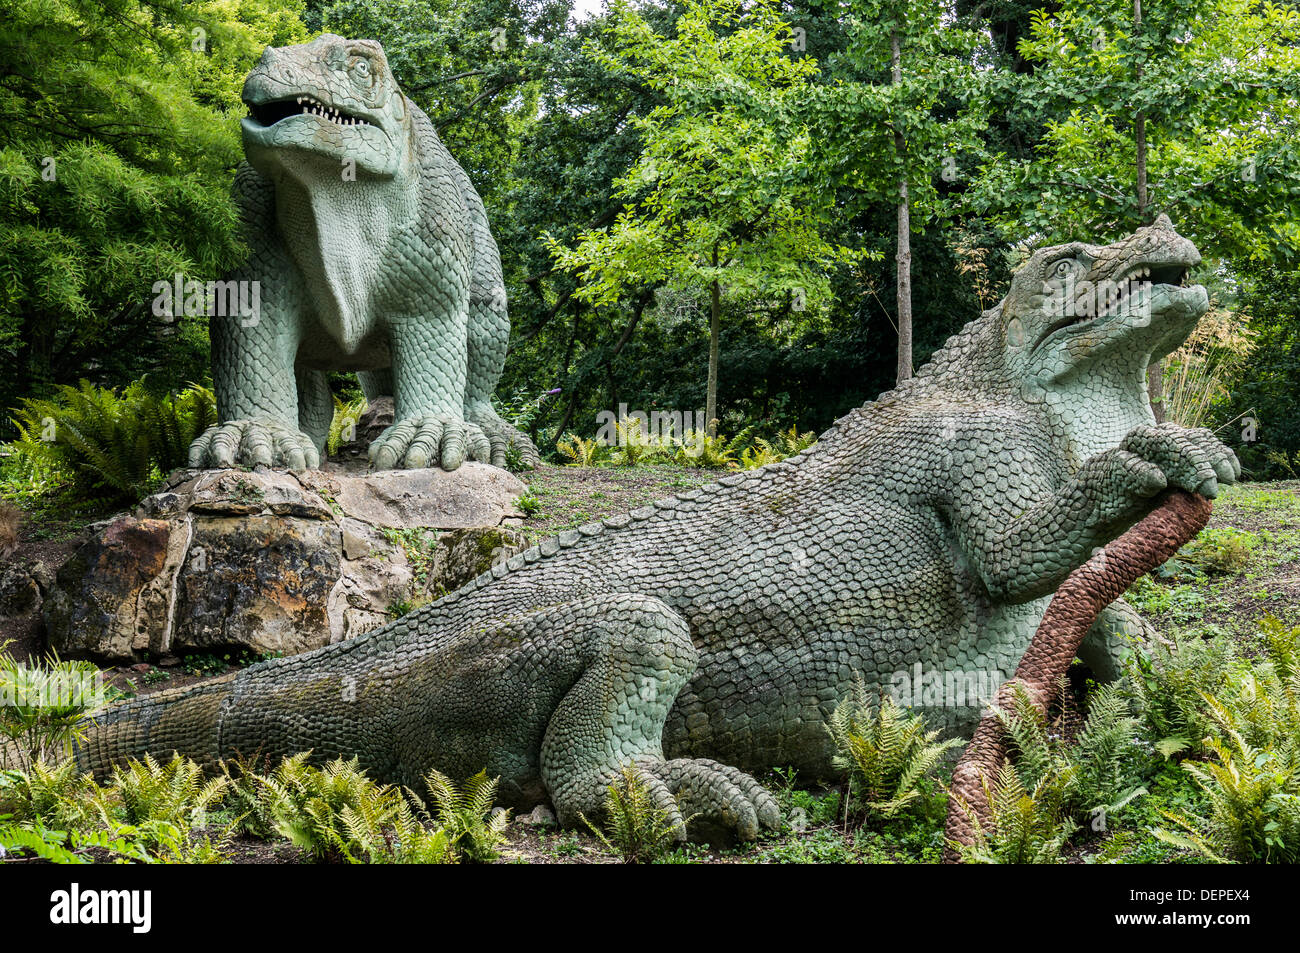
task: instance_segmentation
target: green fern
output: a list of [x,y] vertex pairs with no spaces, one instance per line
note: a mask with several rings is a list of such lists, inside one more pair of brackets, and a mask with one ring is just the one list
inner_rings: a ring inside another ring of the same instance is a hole
[[368,403],[365,397],[361,396],[346,402],[333,395],[334,411],[327,435],[326,446],[327,455],[332,456],[337,454],[350,427],[354,431],[358,421],[368,408]]
[[441,827],[447,831],[453,845],[471,862],[481,863],[495,859],[498,855],[498,847],[504,840],[510,813],[504,810],[492,812],[499,779],[489,779],[485,769],[459,785],[434,768],[425,776],[425,784],[434,803],[434,816]]
[[945,752],[960,743],[957,738],[938,742],[938,731],[927,731],[922,717],[904,712],[888,695],[883,695],[874,706],[861,676],[857,675],[853,692],[838,705],[827,720],[826,727],[837,752],[833,761],[836,767],[850,772],[850,784],[866,807],[884,817],[892,817],[911,805],[921,794],[920,784],[933,770]]
[[222,796],[228,784],[223,776],[205,781],[202,768],[195,762],[175,754],[164,766],[147,753],[141,761],[133,759],[114,768],[106,791],[118,797],[125,822],[136,827],[153,822],[170,824],[185,832],[204,824],[208,808]]
[[598,467],[609,463],[613,453],[609,446],[596,439],[586,439],[571,433],[557,442],[557,450],[569,461],[566,466],[584,468]]
[[79,386],[61,385],[52,399],[26,398],[13,419],[20,437],[11,445],[16,452],[70,473],[76,494],[84,498],[106,498],[108,502],[138,499],[149,492],[168,471],[186,464],[190,443],[216,421],[215,397],[210,389],[194,383],[177,396],[160,396],[150,393],[142,380],[130,384],[120,392],[82,381]]
[[610,853],[618,854],[628,864],[651,863],[664,855],[684,838],[687,819],[679,823],[674,819],[674,813],[658,802],[643,772],[634,764],[628,764],[622,770],[618,778],[608,786],[604,806],[604,826],[598,827],[580,813],[580,818]]
[[1064,845],[1077,826],[1068,816],[1066,806],[1073,781],[1073,769],[1068,767],[1043,774],[1032,787],[1026,785],[1015,765],[1008,761],[1001,768],[991,787],[985,778],[982,782],[984,796],[990,808],[991,824],[987,830],[967,803],[958,797],[959,808],[965,812],[972,825],[974,836],[971,845],[953,844],[967,864],[1048,864],[1057,862]]

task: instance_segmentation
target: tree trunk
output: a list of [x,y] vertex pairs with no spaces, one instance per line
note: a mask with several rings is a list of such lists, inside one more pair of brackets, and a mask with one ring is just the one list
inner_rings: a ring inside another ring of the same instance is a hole
[[[905,174],[899,178],[898,191],[896,255],[897,275],[897,315],[898,331],[897,382],[901,383],[912,377],[912,304],[911,295],[910,204],[907,178]],[[891,36],[892,69],[893,83],[900,84],[902,80],[901,43],[899,32],[895,30]],[[901,163],[904,159],[905,143],[902,133],[896,129],[894,136],[896,153]]]
[[[709,348],[709,359],[706,398],[706,432],[711,437],[717,437],[717,398],[720,320],[720,285],[716,275],[711,284],[711,298]],[[715,270],[718,265],[718,251],[716,245],[713,251],[712,263]]]
[[[1146,120],[1144,110],[1137,110],[1135,117],[1136,195],[1139,222],[1145,224],[1149,207]],[[1162,371],[1161,362],[1157,360],[1147,368],[1147,387],[1149,400],[1157,423],[1165,421],[1163,398]],[[1141,33],[1142,18],[1141,0],[1134,0],[1133,24],[1135,36]],[[1139,61],[1135,72],[1140,83],[1143,71]]]
[[[1167,491],[1149,514],[1068,576],[1053,598],[1011,680],[999,689],[996,706],[1010,711],[1016,686],[1023,688],[1036,708],[1045,713],[1079,647],[1102,610],[1126,591],[1137,578],[1170,558],[1206,525],[1213,507],[1207,498],[1179,490]],[[976,841],[976,825],[986,833],[993,833],[991,809],[985,790],[992,788],[1007,757],[1007,738],[998,717],[985,713],[952,775],[945,832],[944,863],[958,863],[961,859],[957,845],[971,847]]]

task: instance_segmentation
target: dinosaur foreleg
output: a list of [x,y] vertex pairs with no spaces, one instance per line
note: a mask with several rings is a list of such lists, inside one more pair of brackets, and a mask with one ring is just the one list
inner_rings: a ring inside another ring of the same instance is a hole
[[469,423],[462,417],[466,377],[466,304],[438,320],[416,320],[408,316],[393,318],[390,336],[396,421],[369,447],[371,463],[378,469],[440,467],[453,471],[466,460],[490,461],[491,453],[488,438],[477,424]]

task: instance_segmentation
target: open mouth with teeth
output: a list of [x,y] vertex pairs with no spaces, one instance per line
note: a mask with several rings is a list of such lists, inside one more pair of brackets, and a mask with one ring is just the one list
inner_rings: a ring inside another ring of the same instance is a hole
[[1174,296],[1187,289],[1188,265],[1179,263],[1153,265],[1144,263],[1129,270],[1118,280],[1103,280],[1096,283],[1084,282],[1072,290],[1073,298],[1066,293],[1057,305],[1065,314],[1046,328],[1035,345],[1040,346],[1059,332],[1080,330],[1101,320],[1132,315],[1148,317],[1158,296]]
[[313,115],[341,126],[367,126],[373,124],[363,118],[321,102],[308,95],[304,95],[256,104],[250,104],[250,115],[256,122],[265,127],[270,127],[283,120],[302,115]]

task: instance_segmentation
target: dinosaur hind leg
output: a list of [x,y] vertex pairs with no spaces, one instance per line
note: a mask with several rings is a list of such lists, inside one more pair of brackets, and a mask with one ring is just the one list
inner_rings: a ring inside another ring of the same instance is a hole
[[326,374],[322,371],[299,367],[296,372],[298,399],[299,429],[312,439],[319,453],[324,453],[330,426],[333,420],[334,406]]
[[357,372],[358,381],[367,400],[372,403],[379,397],[393,397],[395,391],[391,367],[380,370],[362,371]]
[[581,815],[594,819],[603,815],[608,786],[625,766],[635,762],[659,807],[679,826],[679,836],[686,836],[684,817],[699,816],[710,825],[752,840],[761,826],[775,827],[780,819],[775,802],[756,781],[738,770],[706,759],[664,759],[662,744],[663,729],[672,704],[695,670],[698,655],[685,620],[660,600],[635,595],[591,599],[572,607],[589,626],[596,650],[589,664],[555,709],[549,721],[540,752],[540,772],[562,825],[578,825]]

